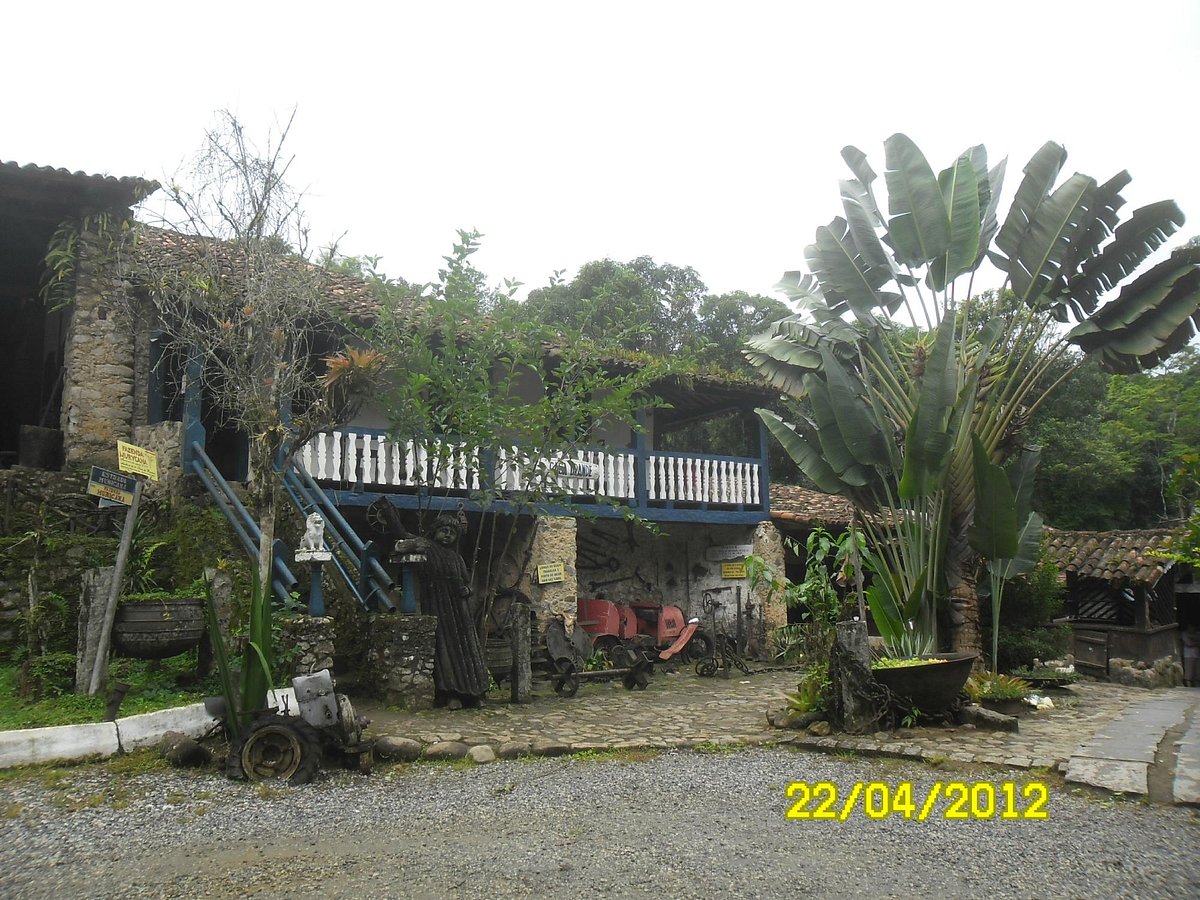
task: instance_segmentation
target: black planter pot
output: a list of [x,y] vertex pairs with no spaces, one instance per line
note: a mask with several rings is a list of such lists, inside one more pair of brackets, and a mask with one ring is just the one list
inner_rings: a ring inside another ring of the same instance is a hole
[[922,713],[935,714],[943,711],[950,706],[965,684],[977,655],[972,653],[938,653],[920,658],[946,660],[945,662],[872,670],[875,680],[889,688],[894,694],[907,700],[911,706],[919,709]]
[[113,646],[122,655],[142,659],[163,659],[183,653],[197,646],[205,631],[204,599],[191,597],[173,597],[159,600],[140,600],[136,602],[123,602],[118,608],[112,631]]

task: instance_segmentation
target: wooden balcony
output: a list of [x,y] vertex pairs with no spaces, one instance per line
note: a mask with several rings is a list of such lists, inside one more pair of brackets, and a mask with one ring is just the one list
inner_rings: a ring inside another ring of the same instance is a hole
[[572,508],[589,507],[588,514],[620,516],[629,508],[648,519],[666,521],[751,522],[768,518],[765,460],[759,459],[639,450],[586,449],[535,459],[515,447],[485,452],[451,440],[427,442],[393,440],[380,430],[349,428],[319,434],[300,449],[295,461],[344,505],[368,504],[376,495],[389,494],[398,506],[472,505],[484,493],[499,497],[502,507],[515,508],[533,501],[539,509],[552,514],[572,514]]

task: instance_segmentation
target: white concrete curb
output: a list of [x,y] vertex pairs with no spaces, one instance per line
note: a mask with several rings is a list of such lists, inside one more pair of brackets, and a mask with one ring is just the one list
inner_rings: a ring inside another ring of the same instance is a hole
[[[106,757],[156,745],[163,735],[169,731],[179,732],[193,738],[203,737],[218,723],[202,703],[120,718],[113,722],[61,726],[0,732],[0,769],[51,762],[80,760],[90,757]],[[291,715],[299,715],[299,710],[294,688],[272,689],[269,696],[271,703]]]
[[122,753],[155,745],[167,731],[180,732],[192,738],[202,737],[218,724],[218,720],[208,714],[202,703],[189,706],[163,710],[118,719],[116,723],[119,743]]
[[0,767],[11,767],[63,760],[75,760],[93,756],[107,757],[117,754],[120,748],[116,722],[63,726],[0,732]]

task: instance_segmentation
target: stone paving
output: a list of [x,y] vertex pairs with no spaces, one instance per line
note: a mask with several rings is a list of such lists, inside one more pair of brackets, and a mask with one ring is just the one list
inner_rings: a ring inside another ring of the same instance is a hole
[[625,691],[618,682],[584,682],[575,698],[557,698],[545,683],[538,683],[534,701],[523,706],[490,699],[482,710],[403,712],[355,698],[355,707],[372,720],[371,734],[407,739],[425,746],[447,742],[552,753],[599,749],[694,747],[699,744],[790,743],[814,749],[1034,768],[1054,768],[1064,772],[1074,751],[1132,704],[1154,695],[1154,691],[1092,681],[1045,693],[1056,702],[1053,710],[1032,711],[1021,719],[1018,733],[995,732],[971,727],[922,727],[864,736],[837,735],[822,737],[770,727],[765,712],[782,707],[785,695],[796,688],[797,673],[774,671],[727,679],[701,678],[685,669],[677,673],[658,673],[645,691]]

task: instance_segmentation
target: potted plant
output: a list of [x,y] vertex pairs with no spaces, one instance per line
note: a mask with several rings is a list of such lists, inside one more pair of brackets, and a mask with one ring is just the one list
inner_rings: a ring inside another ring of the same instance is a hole
[[135,524],[126,576],[125,588],[113,622],[112,639],[114,648],[123,655],[143,659],[162,659],[177,655],[197,646],[205,633],[204,598],[195,585],[183,590],[168,590],[160,586],[154,564],[156,554],[168,541],[155,539],[147,534],[145,520],[139,518]]
[[1015,716],[1026,710],[1025,698],[1030,692],[1032,688],[1029,682],[1021,678],[1009,675],[982,672],[971,676],[966,682],[965,691],[972,701],[992,710],[1006,715]]

